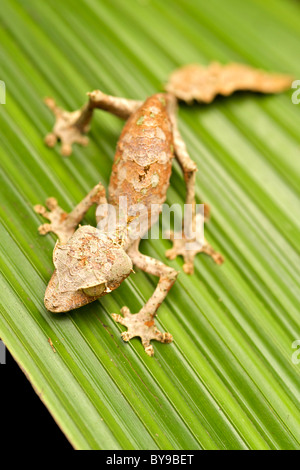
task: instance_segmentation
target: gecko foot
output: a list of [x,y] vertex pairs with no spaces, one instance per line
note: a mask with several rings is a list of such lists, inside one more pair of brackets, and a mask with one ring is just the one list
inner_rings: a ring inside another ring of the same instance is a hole
[[173,338],[171,334],[166,332],[164,333],[160,332],[155,325],[153,315],[149,313],[142,309],[139,313],[135,314],[131,314],[129,309],[126,307],[122,307],[121,312],[122,316],[118,314],[112,314],[113,319],[117,322],[127,327],[128,331],[122,333],[122,340],[127,341],[137,336],[141,338],[142,343],[145,349],[146,354],[150,356],[154,356],[154,351],[153,347],[150,343],[151,340],[155,340],[159,341],[163,343],[168,343],[172,342]]
[[173,247],[171,249],[167,250],[165,254],[169,259],[173,260],[179,255],[183,256],[184,260],[183,270],[187,274],[193,274],[194,270],[194,259],[197,254],[202,252],[212,257],[216,264],[221,264],[225,261],[222,255],[214,250],[210,244],[204,239],[204,243],[202,244],[194,240],[188,240],[182,232],[174,234],[174,232],[170,231],[168,236],[173,243]]
[[50,232],[52,232],[56,234],[61,242],[66,242],[72,235],[75,229],[68,222],[68,213],[58,206],[57,200],[53,197],[51,197],[46,200],[46,205],[47,209],[41,205],[35,205],[34,208],[35,212],[39,214],[48,219],[51,223],[46,223],[39,226],[38,230],[41,235],[44,235]]
[[77,226],[81,221],[90,207],[95,204],[98,205],[107,203],[105,195],[105,189],[101,183],[98,183],[70,213],[65,212],[62,208],[59,207],[56,198],[51,197],[46,200],[46,207],[50,210],[48,211],[43,205],[38,205],[34,206],[35,212],[50,220],[50,224],[48,223],[41,225],[38,230],[41,235],[44,235],[50,232],[55,233],[59,238],[60,243],[65,244],[73,234]]
[[88,124],[80,121],[80,117],[82,116],[82,110],[78,110],[73,112],[68,112],[58,107],[52,98],[45,98],[45,103],[53,113],[56,119],[52,132],[45,136],[45,143],[50,147],[54,147],[57,141],[60,140],[62,144],[61,149],[62,156],[69,156],[72,152],[72,144],[77,143],[86,146],[89,141],[87,137],[82,134],[88,132],[89,128]]

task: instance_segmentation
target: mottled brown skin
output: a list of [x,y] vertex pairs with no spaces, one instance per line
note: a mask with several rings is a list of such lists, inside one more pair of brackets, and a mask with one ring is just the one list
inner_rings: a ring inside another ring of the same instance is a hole
[[[42,235],[53,231],[59,238],[54,253],[55,270],[46,290],[45,299],[46,308],[53,312],[64,312],[85,305],[114,290],[132,271],[133,265],[150,274],[160,278],[153,294],[137,314],[131,314],[127,307],[121,308],[121,314],[112,314],[115,321],[127,327],[127,331],[122,333],[123,340],[128,341],[135,336],[139,336],[147,354],[152,357],[154,351],[150,341],[155,340],[165,343],[172,342],[172,334],[160,332],[155,325],[154,319],[158,309],[176,280],[178,272],[159,261],[139,253],[140,232],[130,226],[133,218],[146,220],[145,232],[155,220],[149,206],[157,204],[157,216],[165,200],[171,174],[172,158],[176,158],[182,169],[186,186],[186,203],[192,207],[191,216],[185,220],[180,237],[170,231],[173,247],[165,253],[171,260],[180,254],[184,259],[183,269],[188,275],[193,273],[194,258],[198,252],[206,253],[218,264],[222,264],[224,258],[205,240],[201,243],[190,235],[202,214],[196,214],[195,189],[196,166],[189,156],[184,142],[178,130],[176,119],[177,100],[211,102],[217,94],[228,95],[239,89],[272,93],[282,91],[290,86],[291,77],[268,74],[246,66],[237,64],[222,65],[214,63],[207,67],[191,65],[175,71],[166,86],[167,93],[157,93],[143,102],[107,95],[98,90],[88,93],[89,100],[81,110],[70,112],[64,111],[56,105],[53,99],[47,98],[46,103],[57,118],[52,132],[45,137],[46,144],[52,148],[59,138],[62,143],[62,155],[70,155],[73,143],[88,144],[88,138],[82,134],[88,132],[93,111],[98,108],[109,112],[127,121],[118,142],[109,185],[109,196],[107,202],[104,188],[100,183],[68,214],[60,208],[54,198],[47,199],[48,212],[42,205],[35,206],[36,212],[49,219],[51,223],[42,225],[39,230]],[[129,210],[138,204],[144,205],[139,215],[128,215],[124,229],[119,222],[112,239],[108,237],[105,229],[99,227],[99,221],[106,220],[105,215],[96,216],[98,227],[83,226],[75,230],[90,206],[96,204],[106,214],[108,203],[119,209],[119,198],[126,196]],[[210,211],[206,205],[204,219]],[[139,238],[133,237],[135,230]],[[186,247],[192,243],[192,250]]]
[[109,203],[118,206],[119,197],[126,195],[128,199],[128,205],[143,204],[150,210],[151,204],[163,204],[166,199],[166,195],[169,184],[174,153],[172,129],[169,115],[166,108],[168,95],[159,93],[148,98],[142,106],[129,118],[124,127],[118,142],[109,185]]
[[210,103],[218,94],[228,96],[238,90],[245,90],[263,93],[279,93],[291,87],[293,77],[286,75],[269,73],[243,64],[233,63],[225,65],[215,62],[213,62],[206,67],[196,64],[190,64],[177,69],[170,75],[168,83],[165,88],[170,93],[174,94],[184,102],[191,103],[195,100],[204,103]]

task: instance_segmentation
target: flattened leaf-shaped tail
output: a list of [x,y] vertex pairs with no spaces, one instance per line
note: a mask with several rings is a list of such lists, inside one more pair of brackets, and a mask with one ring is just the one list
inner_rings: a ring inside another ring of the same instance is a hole
[[233,63],[224,65],[214,62],[207,67],[195,64],[187,65],[176,70],[171,74],[168,82],[165,88],[168,92],[172,93],[179,99],[189,103],[195,100],[200,102],[209,103],[219,94],[227,96],[238,90],[247,90],[255,92],[268,93],[278,93],[290,88],[293,80],[292,76],[269,73],[243,64]]

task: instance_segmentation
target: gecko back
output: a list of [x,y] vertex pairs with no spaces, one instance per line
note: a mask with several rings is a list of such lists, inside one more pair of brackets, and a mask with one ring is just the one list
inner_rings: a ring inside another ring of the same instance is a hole
[[124,127],[118,142],[109,185],[109,202],[115,206],[119,205],[119,197],[126,195],[129,206],[143,204],[149,211],[151,204],[161,204],[165,201],[170,179],[173,154],[173,146],[172,127],[167,110],[169,95],[161,93],[152,96],[129,118]]

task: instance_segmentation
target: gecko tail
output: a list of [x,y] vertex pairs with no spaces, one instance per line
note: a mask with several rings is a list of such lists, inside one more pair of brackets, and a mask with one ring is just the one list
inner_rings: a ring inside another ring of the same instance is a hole
[[187,65],[175,70],[170,76],[167,84],[165,87],[166,91],[173,94],[180,100],[191,103],[195,100],[199,102],[206,103],[212,102],[217,95],[229,96],[236,91],[241,90],[265,93],[280,93],[290,88],[294,78],[288,75],[269,73],[244,64],[232,63],[225,65],[216,62],[212,62],[209,66],[205,66],[194,64]]

